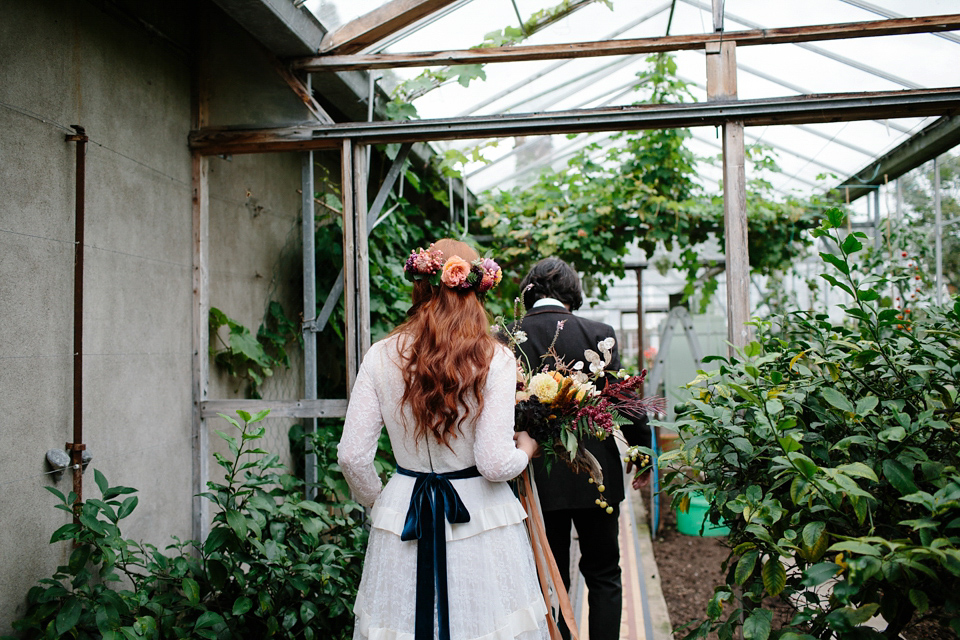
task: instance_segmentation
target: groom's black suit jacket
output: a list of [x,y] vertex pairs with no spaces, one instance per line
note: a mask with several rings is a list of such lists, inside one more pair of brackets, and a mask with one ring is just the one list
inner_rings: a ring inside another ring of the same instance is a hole
[[[518,346],[534,370],[546,363],[552,364],[552,359],[541,361],[555,335],[558,321],[566,321],[557,338],[554,351],[569,365],[582,360],[588,373],[589,365],[584,356],[585,350],[590,349],[599,353],[598,343],[609,337],[615,337],[614,329],[610,325],[575,316],[563,306],[541,306],[529,311],[520,323],[519,329],[527,333],[527,341]],[[587,474],[575,474],[561,461],[554,462],[548,474],[541,456],[532,461],[541,504],[543,511],[596,507],[597,487],[587,482]],[[614,437],[610,437],[602,441],[590,438],[585,445],[601,465],[605,482],[604,496],[609,504],[615,505],[624,499],[623,467]],[[650,446],[650,431],[645,417],[622,427],[622,433],[631,445]],[[612,360],[606,369],[616,371],[621,367],[617,345],[613,347]]]

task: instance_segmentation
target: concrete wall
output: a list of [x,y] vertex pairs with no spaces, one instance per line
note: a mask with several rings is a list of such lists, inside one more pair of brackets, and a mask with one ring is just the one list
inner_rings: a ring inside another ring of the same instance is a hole
[[[4,3],[0,31],[0,313],[0,576],[0,634],[9,632],[30,586],[51,575],[71,551],[66,544],[48,545],[50,533],[68,520],[43,487],[55,484],[45,473],[44,453],[72,439],[73,256],[75,145],[64,141],[67,125],[81,123],[88,133],[84,349],[84,441],[110,482],[139,488],[140,504],[123,529],[126,535],[165,546],[171,535],[191,537],[191,425],[192,279],[191,161],[186,142],[191,125],[191,64],[186,34],[192,1],[91,4],[87,2],[10,0]],[[281,300],[293,315],[299,310],[299,156],[267,155],[210,160],[210,302],[256,332],[269,299]],[[211,103],[235,91],[254,97],[260,83],[279,104],[267,109],[253,100],[217,103],[218,120],[244,122],[285,113],[302,121],[307,115],[293,99],[283,103],[268,65],[250,63],[250,42],[220,13],[211,25],[223,56],[216,70],[224,89]],[[233,396],[233,385],[211,368],[211,398]],[[298,371],[274,389],[285,397],[297,397],[303,390]],[[173,25],[162,36],[142,25],[136,17],[147,16],[154,26]],[[99,497],[91,472],[83,478],[87,497]],[[69,472],[57,486],[69,489]]]

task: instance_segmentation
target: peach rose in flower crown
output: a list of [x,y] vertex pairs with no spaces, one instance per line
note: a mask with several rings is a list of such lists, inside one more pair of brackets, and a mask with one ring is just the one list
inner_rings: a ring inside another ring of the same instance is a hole
[[451,288],[464,287],[469,286],[467,279],[471,270],[471,264],[458,256],[452,256],[447,260],[442,269],[441,280],[445,285]]

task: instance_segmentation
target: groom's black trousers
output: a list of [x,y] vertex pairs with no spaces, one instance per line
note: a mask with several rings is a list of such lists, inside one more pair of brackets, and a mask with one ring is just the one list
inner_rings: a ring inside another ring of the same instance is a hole
[[[619,520],[619,506],[614,505],[614,512],[610,515],[600,508],[551,510],[543,512],[543,516],[547,537],[565,586],[569,592],[570,580],[570,570],[571,522],[576,529],[579,539],[585,542],[579,546],[581,555],[579,566],[588,590],[588,627],[590,640],[618,640],[622,607],[622,589],[618,542]],[[559,622],[561,634],[565,640],[571,638],[568,630],[561,618]]]

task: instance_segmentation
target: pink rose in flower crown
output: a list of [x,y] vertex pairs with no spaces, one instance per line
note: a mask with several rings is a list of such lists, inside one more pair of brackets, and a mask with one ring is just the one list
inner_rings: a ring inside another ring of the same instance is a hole
[[491,289],[499,283],[502,278],[502,271],[497,263],[491,259],[487,258],[480,263],[481,275],[482,273],[479,290],[481,292],[485,292]]
[[451,288],[464,287],[469,286],[467,279],[471,270],[471,264],[458,256],[451,256],[443,266],[441,276],[441,281],[447,286]]

